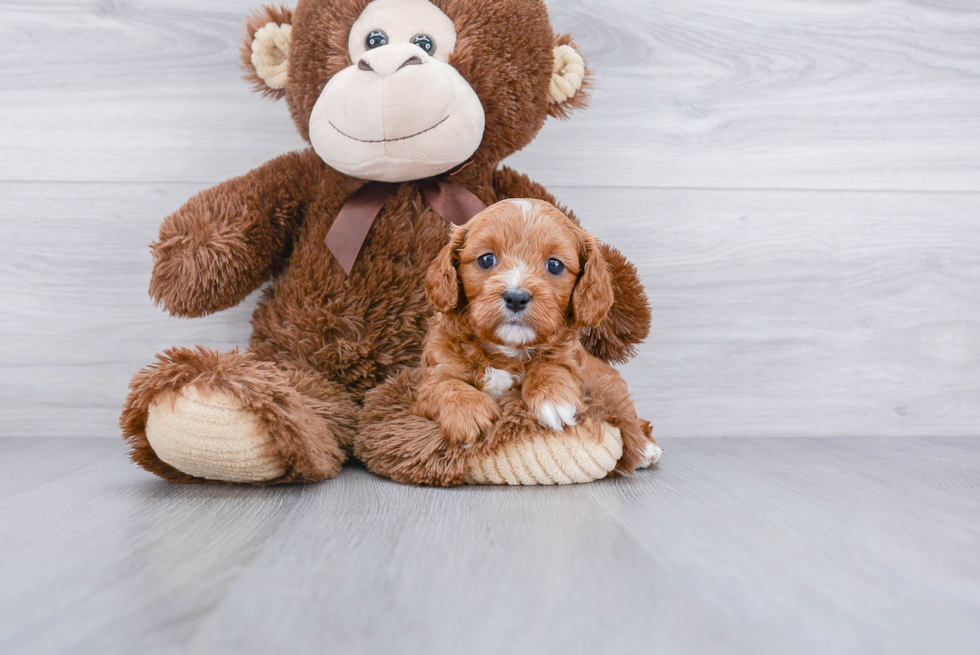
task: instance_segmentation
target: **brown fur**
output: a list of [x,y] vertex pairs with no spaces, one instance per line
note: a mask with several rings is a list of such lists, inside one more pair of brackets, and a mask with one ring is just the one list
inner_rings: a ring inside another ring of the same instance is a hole
[[[633,264],[619,251],[604,243],[599,243],[603,258],[609,267],[614,290],[614,304],[602,322],[596,326],[585,326],[582,331],[583,342],[590,353],[603,360],[614,363],[624,363],[636,355],[635,346],[643,341],[648,335],[652,318],[648,299]],[[525,175],[504,166],[495,174],[495,185],[499,190],[500,198],[529,198],[543,200],[553,205],[572,220],[578,224],[575,214],[561,203],[540,184],[532,181]]]
[[[175,316],[201,316],[233,306],[270,279],[254,316],[250,352],[236,355],[173,350],[136,376],[120,422],[137,463],[168,479],[188,479],[156,459],[144,436],[146,412],[152,399],[197,379],[199,386],[241,390],[243,400],[264,418],[290,472],[281,481],[325,479],[337,473],[341,458],[317,454],[342,450],[352,441],[351,409],[383,381],[418,365],[431,310],[423,286],[426,269],[447,241],[449,225],[424,205],[417,186],[405,183],[384,205],[349,277],[345,274],[324,245],[326,234],[347,197],[363,183],[326,166],[310,149],[277,157],[249,173],[199,193],[165,220],[153,252],[152,297]],[[458,26],[458,45],[451,62],[478,93],[486,112],[486,132],[481,147],[453,178],[489,205],[504,198],[529,197],[555,202],[543,188],[510,169],[497,169],[502,159],[529,144],[551,112],[547,92],[555,41],[542,0],[435,0]],[[307,139],[310,110],[330,76],[348,65],[347,32],[368,0],[302,0],[293,12],[267,7],[249,21],[250,35],[266,20],[292,20],[293,34],[285,97],[300,133]],[[605,320],[586,334],[585,342],[593,353],[607,360],[625,360],[649,329],[649,309],[634,267],[615,250],[601,246],[613,277],[614,305]],[[410,444],[417,436],[399,433],[399,413],[393,409],[390,422],[371,426],[392,438],[355,451],[368,453],[378,472],[416,471],[419,482],[457,479],[456,459],[406,449],[399,454],[399,443]],[[417,466],[393,464],[401,455],[413,463],[430,455],[439,461]],[[576,97],[566,109],[583,106],[585,96]],[[382,418],[368,412],[366,421]]]
[[[502,371],[521,381],[522,398],[533,415],[547,401],[572,405],[582,411],[582,388],[586,354],[579,340],[578,326],[600,323],[612,304],[612,289],[605,261],[601,257],[595,239],[552,206],[539,202],[527,209],[511,203],[497,203],[457,230],[429,269],[426,287],[429,298],[439,311],[426,338],[422,359],[423,381],[418,393],[418,414],[439,422],[451,443],[468,447],[489,431],[500,414],[496,400],[486,392],[485,372],[490,368]],[[534,296],[527,308],[517,317],[503,308],[502,297],[514,281],[507,277],[522,270],[520,286]],[[497,334],[502,325],[514,321],[534,334],[516,346]],[[486,271],[477,264],[477,257],[493,252],[497,263]],[[562,262],[566,268],[559,276],[547,272],[546,264],[552,257]]]
[[[479,452],[503,443],[501,438],[525,438],[542,428],[536,427],[516,436],[494,428],[506,410],[512,422],[522,410],[528,415],[519,422],[526,428],[544,401],[575,405],[580,416],[586,410],[585,393],[597,401],[585,417],[588,425],[598,426],[599,420],[611,422],[622,431],[625,447],[618,471],[631,474],[650,438],[649,424],[638,418],[623,380],[609,365],[586,353],[579,339],[579,328],[599,323],[612,304],[612,290],[607,268],[594,239],[552,206],[536,202],[529,212],[508,202],[493,206],[456,231],[430,267],[427,278],[427,293],[438,310],[425,341],[414,413],[431,421],[427,424],[409,417],[414,410],[404,399],[414,393],[403,385],[395,385],[403,399],[384,398],[404,412],[402,430],[413,429],[417,437],[407,444],[452,466],[442,484],[459,484],[457,468],[472,460],[469,451],[483,438],[491,442]],[[501,340],[495,330],[514,316],[502,308],[502,293],[508,289],[507,275],[523,263],[526,269],[520,284],[534,295],[529,307],[519,316],[522,324],[534,330],[534,338],[512,352],[501,352],[500,347],[511,345]],[[517,383],[498,400],[488,393],[485,373],[489,367],[508,373]],[[548,273],[544,263],[555,257],[567,265],[560,276]],[[489,252],[494,254],[498,263],[487,271],[477,265],[476,258]],[[371,397],[367,402],[362,426],[369,430],[376,413]],[[366,451],[361,454],[374,470],[385,465]],[[410,474],[403,460],[398,469]],[[419,466],[429,466],[422,457]],[[429,472],[418,475],[429,480]]]
[[[544,430],[527,410],[518,393],[509,393],[498,399],[500,415],[490,432],[469,448],[462,448],[446,439],[438,423],[417,415],[417,393],[422,381],[422,368],[404,370],[366,395],[353,454],[376,473],[401,483],[448,487],[465,484],[467,470],[474,461],[491,455],[504,443],[527,438]],[[631,475],[642,460],[645,447],[652,440],[650,423],[637,418],[624,381],[617,371],[597,358],[590,358],[583,389],[583,409],[577,421],[600,441],[600,423],[607,422],[620,429],[625,449],[615,471],[619,475]]]
[[353,439],[359,409],[347,392],[339,385],[311,372],[279,369],[247,352],[216,353],[199,347],[195,349],[174,348],[157,357],[158,361],[137,374],[130,386],[131,390],[121,422],[128,441],[133,448],[131,458],[148,470],[175,482],[198,482],[203,480],[182,473],[163,462],[155,454],[145,436],[146,415],[153,400],[166,398],[192,383],[205,391],[221,392],[237,399],[265,423],[275,451],[287,467],[284,475],[265,484],[319,480],[334,476],[338,473]]

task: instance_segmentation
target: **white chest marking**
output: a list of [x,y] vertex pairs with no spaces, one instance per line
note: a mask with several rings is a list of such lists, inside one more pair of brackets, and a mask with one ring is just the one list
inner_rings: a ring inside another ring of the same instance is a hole
[[514,384],[514,380],[508,372],[488,366],[483,379],[483,390],[494,398],[496,398],[512,388]]
[[535,339],[536,334],[533,328],[527,326],[515,324],[502,324],[496,330],[496,334],[497,338],[509,345],[509,348],[502,346],[498,347],[498,351],[507,356],[513,358],[517,358],[522,350],[519,347]]
[[512,359],[521,360],[527,359],[530,353],[528,348],[512,347],[494,344],[493,348],[495,351],[503,355]]

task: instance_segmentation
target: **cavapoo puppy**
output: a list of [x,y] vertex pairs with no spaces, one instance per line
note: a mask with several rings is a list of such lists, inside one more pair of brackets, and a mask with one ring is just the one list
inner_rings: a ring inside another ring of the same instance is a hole
[[654,463],[662,452],[650,436],[650,424],[637,418],[622,377],[607,363],[587,353],[580,341],[580,329],[599,324],[611,307],[614,296],[610,272],[595,238],[546,201],[518,199],[496,203],[459,228],[428,270],[425,289],[437,312],[425,341],[422,359],[422,379],[417,398],[417,413],[440,424],[446,438],[456,445],[470,446],[489,432],[502,412],[496,399],[506,394],[519,393],[529,411],[543,428],[558,431],[575,424],[584,407],[584,391],[591,386],[602,386],[599,395],[614,397],[611,403],[630,425],[620,425],[625,445],[637,452],[626,472]]

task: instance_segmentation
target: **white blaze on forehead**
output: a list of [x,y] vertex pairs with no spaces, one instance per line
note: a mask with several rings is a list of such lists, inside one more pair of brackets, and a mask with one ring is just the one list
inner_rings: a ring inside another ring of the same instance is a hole
[[517,260],[515,264],[511,267],[503,270],[498,274],[503,280],[509,289],[518,289],[522,287],[524,280],[529,268],[523,261]]
[[512,388],[514,381],[512,377],[508,372],[488,366],[485,371],[483,382],[483,391],[496,398]]
[[518,206],[522,210],[523,216],[526,219],[530,217],[530,214],[533,209],[533,205],[531,200],[527,199],[509,199],[508,201],[510,204]]
[[[522,346],[534,340],[537,336],[535,330],[528,326],[516,323],[504,323],[497,328],[496,335],[501,341],[510,346]],[[508,290],[517,290],[523,287],[525,277],[530,268],[521,260],[516,260],[513,266],[500,272],[497,276],[504,282]],[[506,302],[501,298],[501,307],[506,308]]]

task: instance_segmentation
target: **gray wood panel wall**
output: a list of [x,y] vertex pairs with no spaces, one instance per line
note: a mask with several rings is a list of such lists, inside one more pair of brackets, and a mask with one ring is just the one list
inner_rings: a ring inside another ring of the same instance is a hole
[[[844,2],[735,0],[551,0],[549,4],[556,29],[573,32],[597,75],[592,107],[566,123],[551,122],[531,146],[508,162],[546,185],[578,212],[585,225],[626,252],[642,271],[655,312],[653,332],[638,358],[624,368],[641,410],[663,438],[694,436],[966,435],[980,433],[980,3],[970,0]],[[302,147],[284,105],[254,96],[239,78],[237,43],[252,2],[236,0],[92,1],[2,0],[0,49],[0,435],[111,437],[129,376],[165,347],[196,344],[224,348],[247,343],[252,302],[207,319],[184,321],[167,317],[147,299],[151,241],[162,218],[200,189],[245,172],[276,154]]]

